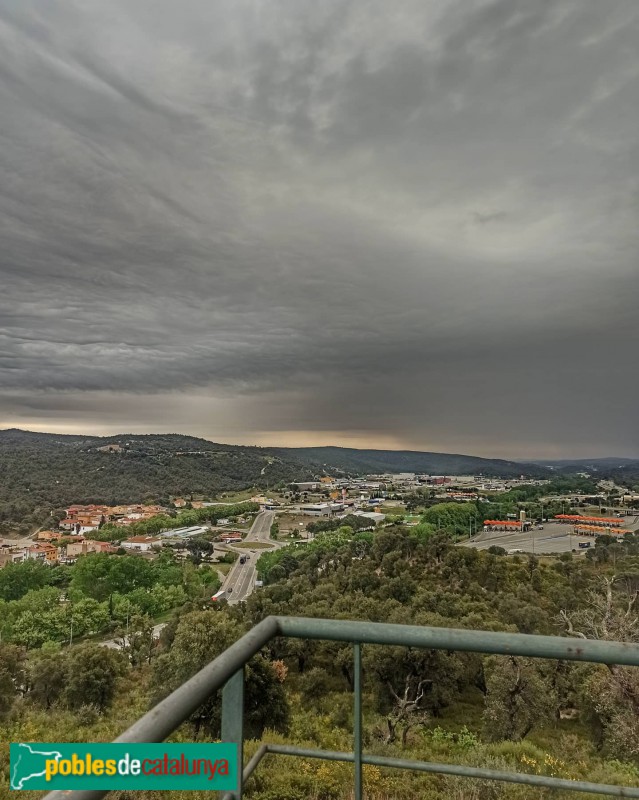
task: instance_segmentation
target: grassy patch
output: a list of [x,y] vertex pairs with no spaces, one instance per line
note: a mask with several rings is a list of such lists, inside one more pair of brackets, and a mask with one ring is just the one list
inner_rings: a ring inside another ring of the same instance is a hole
[[158,615],[153,618],[155,624],[166,622],[170,621],[178,608],[179,610],[179,606],[172,608],[167,610]]
[[382,504],[380,507],[380,512],[390,516],[399,516],[406,515],[406,510],[405,506],[395,506]]
[[468,687],[459,697],[456,701],[442,711],[441,716],[430,720],[426,727],[430,729],[440,727],[447,731],[457,731],[465,726],[476,733],[480,733],[482,729],[482,718],[484,707],[484,699],[482,694],[479,690]]
[[303,514],[288,512],[279,512],[277,515],[277,521],[281,530],[285,530],[302,529],[306,527],[307,523],[312,522],[314,518]]

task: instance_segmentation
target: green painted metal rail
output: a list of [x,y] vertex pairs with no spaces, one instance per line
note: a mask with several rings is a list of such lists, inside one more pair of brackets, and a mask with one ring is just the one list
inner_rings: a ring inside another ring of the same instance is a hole
[[[118,738],[116,742],[159,742],[164,740],[216,691],[223,687],[222,710],[222,740],[237,743],[240,759],[243,751],[243,705],[244,665],[275,636],[348,642],[354,644],[354,751],[350,753],[302,749],[291,746],[263,744],[244,768],[238,792],[225,793],[224,800],[241,800],[244,785],[266,754],[353,762],[355,799],[363,798],[362,764],[524,784],[546,788],[577,791],[624,797],[639,798],[639,788],[598,784],[520,773],[475,768],[461,765],[420,762],[362,754],[361,677],[361,644],[391,645],[452,651],[475,652],[633,666],[639,666],[639,648],[637,644],[518,634],[293,617],[267,617],[212,662],[141,718]],[[51,791],[43,800],[100,800],[108,791]]]

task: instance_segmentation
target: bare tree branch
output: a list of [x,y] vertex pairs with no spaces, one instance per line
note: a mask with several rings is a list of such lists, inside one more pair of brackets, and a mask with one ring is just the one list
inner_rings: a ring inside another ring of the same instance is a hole
[[565,622],[567,627],[567,631],[569,635],[585,639],[589,638],[585,634],[579,631],[575,631],[571,620],[565,610],[561,609],[559,613],[561,617]]
[[398,695],[395,691],[390,681],[387,682],[387,683],[389,690],[393,696],[397,703],[401,703],[401,701]]
[[[639,590],[636,590],[632,596],[628,599],[627,609],[625,613],[625,617],[628,618],[632,611],[635,603],[639,594]],[[636,624],[636,619],[632,622]]]

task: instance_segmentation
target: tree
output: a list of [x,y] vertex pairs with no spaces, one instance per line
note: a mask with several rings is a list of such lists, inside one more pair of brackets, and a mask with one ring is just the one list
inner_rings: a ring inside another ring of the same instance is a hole
[[[397,704],[397,697],[405,697],[407,702],[414,702],[419,694],[419,710],[427,711],[437,717],[451,701],[460,687],[465,682],[463,655],[436,650],[397,647],[371,648],[364,649],[364,661],[366,673],[373,677],[378,708],[384,714],[391,712],[395,714],[403,710]],[[431,620],[417,618],[420,623],[427,624]],[[394,697],[395,705],[389,703]],[[392,617],[389,621],[398,621]],[[416,707],[409,710],[415,712]]]
[[[612,664],[589,667],[584,677],[581,704],[600,744],[616,755],[632,758],[639,757],[639,676],[636,669]],[[636,610],[639,597],[639,575],[632,573],[624,576],[604,576],[601,589],[588,591],[587,602],[576,612],[560,611],[560,618],[565,625],[569,635],[584,639],[594,639],[639,642],[639,621]]]
[[9,713],[18,695],[24,692],[26,680],[26,672],[25,653],[24,649],[10,644],[0,644],[0,719]]
[[45,587],[49,584],[52,576],[51,567],[32,559],[19,563],[10,563],[0,570],[0,599],[8,601],[21,599],[29,591]]
[[29,648],[41,646],[45,641],[61,641],[68,632],[65,609],[60,602],[61,593],[57,588],[47,586],[43,588],[30,591],[20,600],[8,605],[7,611],[10,621],[8,626],[12,640]]
[[120,652],[91,643],[84,643],[76,647],[70,649],[66,655],[66,683],[63,695],[65,703],[71,708],[76,709],[90,704],[102,712],[111,705],[115,693],[117,680],[126,670],[126,661]]
[[109,611],[107,603],[101,603],[89,597],[85,597],[70,605],[67,611],[69,619],[73,618],[74,635],[80,636],[82,635],[100,632],[109,624]]
[[190,553],[194,563],[199,564],[205,555],[209,555],[213,550],[213,544],[202,538],[196,537],[188,540],[186,546]]
[[110,578],[111,569],[110,558],[107,554],[94,554],[81,557],[74,566],[73,576],[71,583],[71,591],[102,601],[107,599],[114,590]]
[[466,535],[467,537],[472,526],[476,524],[480,516],[478,506],[472,503],[440,503],[426,510],[422,516],[422,521],[426,523],[437,525],[438,529],[449,531],[458,535]]
[[115,556],[104,554],[89,554],[78,559],[74,568],[71,586],[71,593],[79,593],[99,601],[107,600],[110,594],[117,592],[124,594],[141,587],[151,587],[155,581],[154,569],[151,563],[145,559],[134,556]]
[[386,744],[393,744],[400,735],[402,747],[406,747],[409,731],[420,725],[426,724],[429,715],[420,705],[423,700],[427,681],[411,679],[411,676],[406,676],[404,691],[400,696],[389,681],[388,688],[394,699],[394,706],[386,718],[387,730],[384,740]]
[[30,684],[29,699],[46,709],[51,708],[60,698],[65,688],[67,675],[66,653],[61,651],[46,653],[40,652],[30,660],[29,678]]
[[151,660],[154,646],[153,629],[153,619],[146,615],[136,614],[131,617],[127,628],[120,628],[116,630],[115,637],[119,639],[122,645],[122,651],[128,658],[133,667],[139,667]]
[[[206,611],[188,613],[180,619],[169,651],[159,656],[154,663],[153,686],[156,700],[161,699],[177,688],[225,650],[242,635],[243,629],[237,621],[217,611]],[[288,720],[288,707],[284,691],[274,668],[259,655],[247,665],[245,677],[245,717],[247,729],[256,739],[266,727],[285,731]],[[221,720],[219,691],[201,706],[190,718],[197,737],[202,730],[211,735],[219,735]]]
[[556,694],[550,684],[545,678],[538,663],[531,659],[515,657],[494,656],[486,659],[484,663],[487,690],[484,717],[485,735],[492,741],[504,740],[519,741],[525,738],[535,726],[552,720],[556,717],[557,699]]
[[276,731],[287,732],[289,721],[289,707],[283,686],[286,676],[285,672],[273,663],[268,661],[259,654],[248,663],[245,674],[245,698],[244,702],[245,734],[247,738],[259,739],[266,728]]

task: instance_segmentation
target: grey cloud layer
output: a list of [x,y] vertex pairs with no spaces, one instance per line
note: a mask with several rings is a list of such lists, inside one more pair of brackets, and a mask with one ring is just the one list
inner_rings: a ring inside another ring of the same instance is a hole
[[[638,231],[639,11],[635,2],[429,2],[255,2],[43,2],[0,2],[0,418],[60,422],[67,397],[68,419],[102,420],[106,396],[126,428],[179,414],[166,391],[181,392],[193,431],[216,438],[231,419],[240,430],[239,409],[251,416],[251,432],[362,430],[409,445],[472,439],[476,448],[560,441],[575,449],[590,429],[596,449],[639,453],[639,432],[630,400],[639,381],[627,368],[637,350]],[[130,392],[155,397],[143,411]]]

